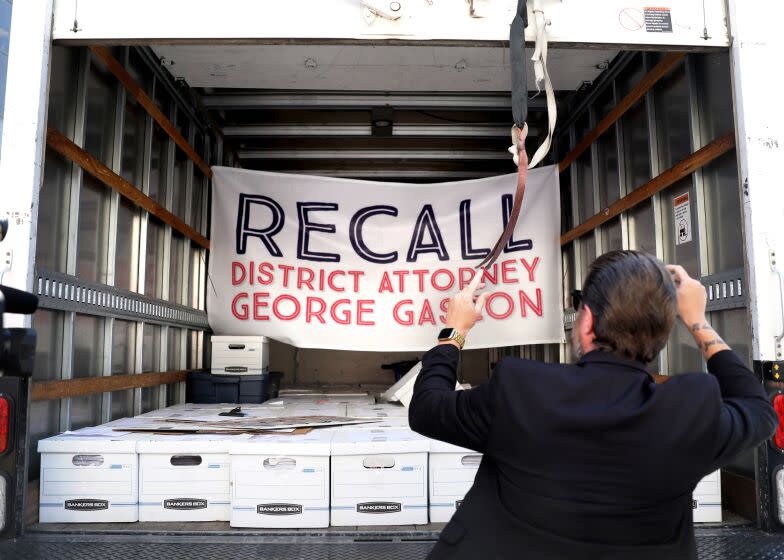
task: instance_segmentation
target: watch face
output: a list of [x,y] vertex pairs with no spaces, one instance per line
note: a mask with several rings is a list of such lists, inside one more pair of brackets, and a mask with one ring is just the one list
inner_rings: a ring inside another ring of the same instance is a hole
[[439,340],[444,339],[448,339],[451,337],[454,330],[453,328],[445,328],[440,331],[438,338]]

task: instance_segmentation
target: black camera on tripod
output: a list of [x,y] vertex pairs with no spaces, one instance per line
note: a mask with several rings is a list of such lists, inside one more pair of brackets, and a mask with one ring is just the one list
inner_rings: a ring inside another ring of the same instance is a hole
[[[35,295],[16,289],[0,285],[0,540],[21,536],[24,527],[25,493],[27,479],[28,417],[30,409],[31,383],[37,335],[33,329],[21,328],[5,328],[5,313],[31,314],[37,309],[38,299]],[[8,230],[8,221],[0,218],[0,243],[4,239]]]

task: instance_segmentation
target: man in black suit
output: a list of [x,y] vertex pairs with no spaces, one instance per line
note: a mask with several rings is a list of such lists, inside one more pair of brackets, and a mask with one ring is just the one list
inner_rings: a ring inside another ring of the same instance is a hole
[[[454,391],[461,341],[481,316],[485,295],[475,296],[481,274],[451,301],[439,344],[425,354],[409,410],[410,427],[424,435],[484,453],[475,482],[429,556],[433,559],[624,559],[696,559],[691,494],[698,482],[737,453],[757,445],[773,434],[777,419],[759,381],[710,326],[705,317],[706,295],[704,287],[678,266],[665,266],[655,257],[635,251],[616,251],[599,257],[588,271],[572,332],[572,345],[578,360],[573,366],[510,358],[500,360],[490,381],[468,391]],[[666,344],[677,312],[705,357],[709,373],[681,374],[658,386],[645,369]]]

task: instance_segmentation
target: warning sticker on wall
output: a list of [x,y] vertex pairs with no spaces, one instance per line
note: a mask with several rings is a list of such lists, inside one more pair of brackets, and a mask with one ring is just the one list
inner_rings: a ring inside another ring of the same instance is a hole
[[676,197],[673,201],[676,246],[692,241],[692,222],[690,208],[689,192]]
[[647,32],[659,32],[657,33],[667,32],[672,33],[673,31],[671,13],[670,8],[658,7],[644,7],[644,16],[645,28]]

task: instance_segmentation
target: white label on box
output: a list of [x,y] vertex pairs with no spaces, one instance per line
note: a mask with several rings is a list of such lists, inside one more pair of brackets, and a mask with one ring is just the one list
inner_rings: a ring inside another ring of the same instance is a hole
[[356,509],[358,513],[384,514],[402,512],[402,504],[398,502],[369,502],[367,503],[361,503],[357,504]]

